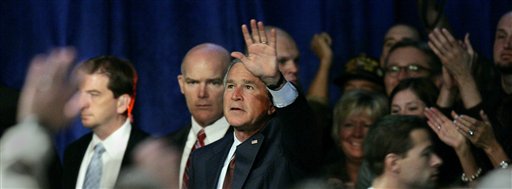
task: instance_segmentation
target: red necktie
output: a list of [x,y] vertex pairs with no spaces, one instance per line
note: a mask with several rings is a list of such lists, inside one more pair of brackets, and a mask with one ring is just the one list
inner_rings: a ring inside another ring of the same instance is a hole
[[188,175],[190,167],[190,156],[195,149],[198,149],[204,146],[205,146],[204,139],[205,141],[206,135],[203,128],[198,132],[197,136],[197,140],[195,144],[192,148],[190,152],[189,157],[187,160],[185,171],[183,177],[183,184],[182,188],[185,189],[187,189],[189,185],[189,177]]
[[225,177],[223,184],[222,189],[231,189],[233,177],[234,176],[235,164],[235,155],[233,155],[228,166]]

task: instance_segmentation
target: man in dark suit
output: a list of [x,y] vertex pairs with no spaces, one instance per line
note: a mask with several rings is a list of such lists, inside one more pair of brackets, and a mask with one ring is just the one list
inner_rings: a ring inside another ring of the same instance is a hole
[[185,171],[190,154],[195,149],[214,142],[223,137],[228,129],[229,125],[223,115],[222,105],[223,99],[222,95],[224,90],[223,83],[223,79],[227,68],[230,62],[230,57],[228,51],[218,45],[210,43],[203,43],[189,50],[182,61],[181,70],[181,74],[177,77],[181,92],[185,97],[188,109],[191,115],[191,123],[177,131],[170,134],[168,138],[178,147],[182,154],[179,173],[180,177],[179,182],[179,186],[184,188],[188,185]]
[[131,163],[131,152],[135,145],[147,137],[147,134],[132,127],[130,118],[135,98],[137,76],[134,68],[129,62],[110,56],[103,56],[91,59],[83,63],[78,67],[77,74],[79,78],[79,90],[76,96],[79,100],[80,113],[83,126],[92,130],[92,132],[82,137],[68,146],[65,151],[63,166],[63,188],[113,188],[121,169],[125,167]]
[[298,93],[297,88],[284,79],[278,68],[278,64],[276,56],[276,31],[272,30],[268,41],[263,23],[251,20],[252,37],[248,31],[247,26],[243,25],[242,29],[248,52],[247,57],[238,51],[231,54],[242,62],[232,64],[225,79],[224,104],[224,114],[229,123],[234,129],[234,133],[228,133],[220,140],[194,152],[191,157],[190,188],[286,188],[304,177],[316,166],[319,159],[317,151],[320,143],[318,130],[313,127],[314,119],[304,97]]

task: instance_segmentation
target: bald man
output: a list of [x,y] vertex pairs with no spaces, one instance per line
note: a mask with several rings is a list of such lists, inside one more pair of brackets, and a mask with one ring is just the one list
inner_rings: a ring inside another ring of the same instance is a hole
[[227,68],[230,63],[230,56],[227,50],[218,45],[209,43],[204,43],[194,47],[187,52],[182,62],[181,69],[181,73],[177,77],[181,92],[184,95],[188,109],[191,115],[191,123],[169,136],[171,140],[182,150],[182,156],[180,164],[180,188],[187,188],[188,183],[188,178],[184,178],[190,154],[196,149],[214,142],[223,137],[229,127],[229,125],[223,115],[223,94],[224,90],[223,83],[223,79]]
[[289,81],[297,85],[298,83],[299,66],[298,64],[300,53],[294,40],[286,31],[277,27],[273,26],[266,26],[265,29],[268,34],[271,29],[275,29],[277,36],[277,57],[279,65],[279,69],[287,81]]

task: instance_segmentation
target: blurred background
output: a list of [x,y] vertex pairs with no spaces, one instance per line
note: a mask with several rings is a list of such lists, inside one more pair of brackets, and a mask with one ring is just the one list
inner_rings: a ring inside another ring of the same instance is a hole
[[[307,90],[317,70],[319,62],[310,49],[310,40],[315,33],[326,32],[332,36],[334,56],[330,79],[338,77],[346,61],[352,57],[364,53],[372,57],[379,58],[384,36],[389,27],[397,23],[405,23],[416,27],[421,31],[425,31],[423,22],[420,18],[421,2],[414,0],[405,1],[397,0],[152,0],[148,1],[126,0],[1,0],[0,5],[0,85],[2,89],[0,99],[4,99],[0,105],[3,113],[2,124],[12,124],[5,115],[14,113],[16,93],[22,87],[29,62],[34,55],[46,52],[53,47],[62,46],[74,46],[78,53],[77,63],[95,56],[110,54],[131,60],[138,72],[139,78],[136,103],[134,110],[134,125],[156,136],[164,135],[183,126],[190,121],[190,116],[177,82],[181,61],[188,49],[200,43],[211,42],[223,46],[230,51],[243,51],[244,47],[240,25],[248,23],[251,18],[261,20],[267,25],[274,25],[287,31],[295,39],[300,51],[300,81],[302,89]],[[474,48],[484,57],[491,58],[495,26],[500,16],[506,12],[512,10],[512,0],[434,0],[430,2],[439,4],[448,20],[456,37],[461,40],[465,33],[470,33],[470,38]],[[69,128],[55,137],[57,147],[61,154],[67,144],[89,131],[81,126],[80,121],[76,120]],[[340,96],[339,89],[333,84],[330,88],[331,106]]]

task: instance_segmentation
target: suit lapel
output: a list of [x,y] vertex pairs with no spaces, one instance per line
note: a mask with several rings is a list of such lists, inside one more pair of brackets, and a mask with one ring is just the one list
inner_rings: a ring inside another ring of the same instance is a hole
[[256,157],[265,137],[260,132],[245,141],[237,147],[236,153],[235,168],[234,177],[233,179],[232,188],[242,188],[251,170]]
[[66,163],[63,167],[64,171],[63,180],[64,178],[64,187],[67,188],[75,188],[78,177],[78,176],[82,161],[88,146],[92,138],[92,133],[87,133],[89,134],[85,135],[81,138],[76,141],[76,146],[72,145],[67,147],[70,151],[70,153],[65,155],[69,155],[64,157],[66,159]]
[[215,174],[211,176],[207,176],[210,174],[206,173],[204,174],[208,174],[204,177],[209,179],[206,179],[206,186],[217,186],[217,184],[219,176],[223,176],[225,175],[220,175],[225,160],[229,152],[230,148],[233,143],[234,140],[233,135],[233,130],[230,128],[223,138],[218,141],[222,144],[214,146],[213,151],[213,152],[210,157],[206,163],[207,169],[205,170],[210,170],[214,171]]

